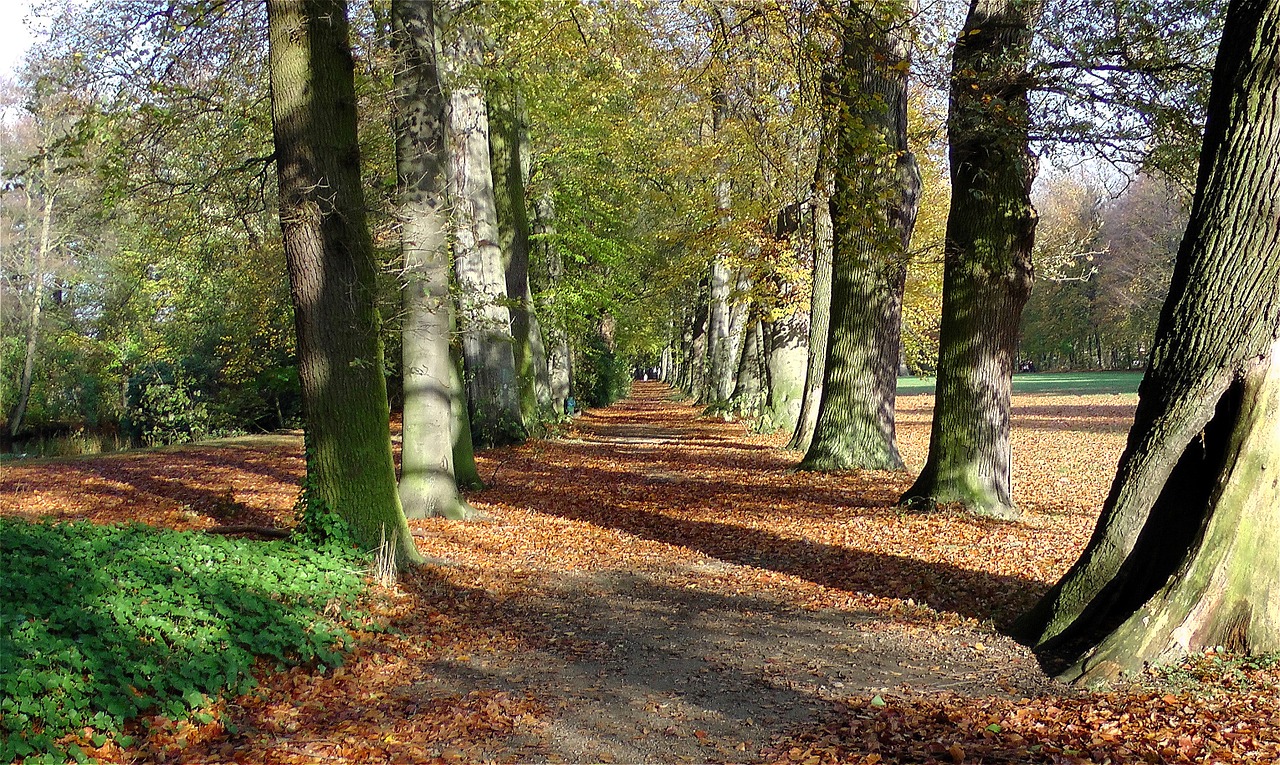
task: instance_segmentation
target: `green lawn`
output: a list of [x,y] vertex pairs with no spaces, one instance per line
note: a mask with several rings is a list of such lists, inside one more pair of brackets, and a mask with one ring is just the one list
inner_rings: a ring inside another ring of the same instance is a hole
[[[1093,372],[1089,373],[1036,373],[1014,374],[1013,385],[1015,393],[1072,395],[1093,394],[1136,394],[1142,376],[1142,372]],[[934,377],[921,378],[902,377],[898,379],[898,395],[933,394],[936,381]]]

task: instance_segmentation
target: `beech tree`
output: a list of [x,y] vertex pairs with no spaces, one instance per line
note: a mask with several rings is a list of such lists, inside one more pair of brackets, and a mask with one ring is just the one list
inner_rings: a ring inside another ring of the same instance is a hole
[[375,306],[377,273],[361,181],[353,71],[345,0],[268,0],[271,102],[279,186],[280,223],[292,290],[305,421],[308,490],[306,500],[312,509],[333,511],[347,522],[357,542],[367,550],[388,542],[400,566],[422,561],[409,531],[397,492],[391,446],[379,315]]
[[475,15],[480,8],[453,0],[437,7],[441,32],[441,75],[449,101],[447,128],[450,162],[449,179],[454,221],[454,266],[459,292],[465,381],[473,437],[479,446],[493,446],[523,441],[526,432],[521,411],[505,271],[501,252],[489,140],[489,117],[479,76],[483,61],[483,32]]
[[1032,255],[1036,218],[1030,195],[1037,165],[1028,148],[1029,114],[1027,66],[1036,22],[1044,6],[1043,0],[973,0],[953,56],[948,124],[952,189],[944,251],[943,299],[935,404],[928,461],[903,501],[958,502],[977,513],[1006,517],[1015,514],[1011,494],[1010,415],[1011,382],[1021,314],[1032,289]]
[[838,88],[839,113],[834,140],[834,183],[831,207],[834,234],[830,324],[822,396],[814,435],[800,468],[830,470],[854,468],[895,470],[904,468],[896,446],[894,410],[899,359],[902,294],[905,286],[907,251],[918,207],[921,183],[915,157],[907,146],[907,77],[909,58],[906,27],[912,3],[894,3],[879,13],[851,4],[843,21]]
[[1279,485],[1274,477],[1280,453],[1280,132],[1280,0],[1232,0],[1214,70],[1195,198],[1177,259],[1129,439],[1095,532],[1079,560],[1014,630],[1071,680],[1092,684],[1219,644],[1234,652],[1263,653],[1280,650],[1280,560]]
[[455,325],[449,245],[450,222],[447,209],[446,100],[440,84],[436,54],[435,3],[416,0],[397,0],[391,4],[392,42],[396,62],[394,82],[401,247],[404,275],[402,347],[404,387],[402,464],[399,494],[407,518],[421,518],[438,515],[456,519],[471,517],[473,510],[459,494],[455,468],[455,451],[461,451],[464,460],[471,456],[470,433],[460,377],[451,350],[451,336]]

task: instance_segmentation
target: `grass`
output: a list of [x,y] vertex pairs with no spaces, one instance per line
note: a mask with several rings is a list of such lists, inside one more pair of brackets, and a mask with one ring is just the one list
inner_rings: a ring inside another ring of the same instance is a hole
[[[1064,395],[1119,394],[1131,395],[1136,393],[1143,374],[1139,372],[1090,372],[1086,373],[1038,373],[1014,374],[1013,387],[1014,393]],[[936,381],[934,377],[921,378],[901,377],[898,381],[898,395],[933,395]]]
[[135,526],[103,526],[86,523],[52,524],[0,518],[0,641],[0,762],[82,759],[81,743],[99,746],[111,734],[127,746],[126,722],[156,713],[173,719],[202,718],[202,708],[219,695],[242,693],[255,683],[253,672],[260,660],[279,666],[340,664],[346,633],[337,616],[353,603],[364,586],[355,556],[284,542],[259,542]]

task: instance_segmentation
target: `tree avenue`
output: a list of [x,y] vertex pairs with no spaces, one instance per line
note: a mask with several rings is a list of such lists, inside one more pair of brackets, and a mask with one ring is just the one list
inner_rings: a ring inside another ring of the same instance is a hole
[[1280,200],[1280,3],[1276,0],[1232,0],[1216,64],[1194,203],[1177,259],[1129,440],[1094,535],[1078,561],[1016,628],[1019,635],[1055,663],[1065,678],[1088,683],[1107,681],[1151,663],[1164,662],[1220,645],[1233,652],[1261,654],[1280,650],[1280,561],[1279,482],[1274,476],[1280,456]]

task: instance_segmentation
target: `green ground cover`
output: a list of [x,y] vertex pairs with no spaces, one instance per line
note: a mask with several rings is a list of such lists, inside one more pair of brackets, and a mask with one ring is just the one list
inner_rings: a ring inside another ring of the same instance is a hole
[[242,693],[255,684],[253,672],[260,659],[279,666],[299,664],[338,665],[346,637],[341,618],[363,589],[362,560],[334,550],[322,551],[284,541],[260,542],[141,526],[107,526],[84,523],[48,524],[0,518],[0,712],[0,763],[28,756],[27,762],[84,757],[69,735],[88,729],[96,746],[109,734],[123,737],[125,722],[146,714],[200,718],[208,701],[221,693]]

